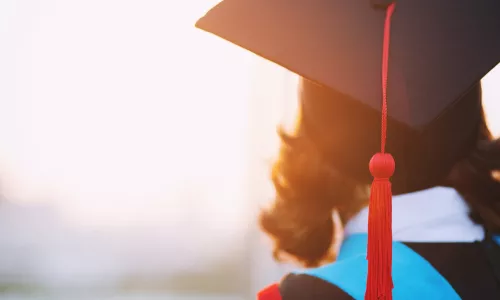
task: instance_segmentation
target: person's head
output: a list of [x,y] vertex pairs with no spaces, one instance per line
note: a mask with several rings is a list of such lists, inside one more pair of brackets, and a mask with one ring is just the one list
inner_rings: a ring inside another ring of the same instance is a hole
[[[369,185],[372,179],[367,166],[371,155],[378,144],[380,137],[367,134],[369,126],[379,126],[380,115],[364,109],[354,101],[339,101],[347,96],[314,84],[302,79],[299,116],[295,132],[289,133],[280,130],[281,145],[279,155],[272,168],[272,179],[277,195],[272,206],[261,212],[260,221],[261,228],[273,238],[275,258],[279,260],[283,255],[291,256],[306,266],[316,266],[330,255],[334,237],[333,211],[337,211],[344,223],[354,214],[367,205]],[[493,139],[487,127],[482,109],[480,84],[477,84],[453,110],[466,112],[468,120],[448,120],[446,113],[435,121],[431,131],[425,129],[417,133],[406,131],[404,126],[395,122],[389,125],[388,151],[395,156],[397,164],[393,182],[394,194],[402,194],[437,186],[450,186],[460,192],[471,208],[471,218],[493,232],[500,232],[500,183],[493,178],[493,171],[500,171],[500,141]],[[449,126],[461,133],[454,133]]]

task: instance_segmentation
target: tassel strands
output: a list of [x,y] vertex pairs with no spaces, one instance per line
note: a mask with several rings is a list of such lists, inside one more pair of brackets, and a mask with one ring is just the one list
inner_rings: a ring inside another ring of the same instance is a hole
[[391,300],[393,284],[392,279],[392,203],[391,183],[389,178],[393,173],[395,169],[395,163],[393,158],[390,154],[382,153],[378,153],[370,160],[370,171],[374,178],[371,188],[368,227],[368,273],[365,300],[378,300],[378,299]]

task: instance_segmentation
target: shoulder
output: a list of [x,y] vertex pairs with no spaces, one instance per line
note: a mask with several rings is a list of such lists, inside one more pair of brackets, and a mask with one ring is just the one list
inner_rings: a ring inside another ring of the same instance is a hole
[[[309,269],[302,272],[287,275],[281,282],[263,291],[259,296],[258,300],[321,300],[325,299],[342,300],[363,299],[366,286],[367,266],[365,246],[358,249],[345,241],[345,247],[351,247],[348,255],[339,255],[338,260],[334,263],[313,269]],[[393,277],[394,283],[393,298],[398,299],[461,299],[451,284],[427,259],[403,243],[395,242],[393,246]],[[408,277],[408,270],[412,270],[412,274]]]
[[316,299],[321,300],[325,299],[340,300],[350,300],[354,299],[340,288],[333,284],[317,277],[306,274],[290,274],[284,278],[280,285],[280,290],[283,300]]
[[258,300],[302,300],[306,299],[311,300],[321,300],[325,299],[340,300],[350,300],[354,299],[337,286],[321,279],[317,277],[306,274],[289,274],[278,284],[272,285],[261,291],[259,294]]

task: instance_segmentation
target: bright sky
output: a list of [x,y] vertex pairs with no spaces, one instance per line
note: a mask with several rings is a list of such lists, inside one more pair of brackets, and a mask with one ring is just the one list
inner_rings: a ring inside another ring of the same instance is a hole
[[[244,209],[243,189],[246,160],[247,101],[251,55],[194,28],[195,19],[217,1],[109,0],[70,1],[66,0],[5,0],[0,2],[0,174],[4,192],[9,198],[21,201],[52,201],[73,221],[95,224],[129,222],[160,222],[166,218],[185,218],[178,210],[187,208],[180,195],[201,194],[203,199],[192,205],[203,205],[208,213],[212,210],[229,218],[238,218],[237,210]],[[200,184],[193,187],[190,182]]]
[[[237,221],[246,207],[246,180],[248,157],[248,99],[251,87],[250,75],[255,62],[253,55],[192,27],[196,18],[218,1],[214,0],[92,0],[80,1],[58,0],[2,0],[0,4],[0,175],[3,192],[10,198],[19,201],[49,201],[56,204],[72,221],[88,224],[109,224],[134,222],[153,223],[186,217],[180,210],[188,205],[180,195],[204,195],[194,205],[201,205],[205,211],[224,215],[220,222],[214,221],[214,226],[224,228],[229,220]],[[488,110],[500,112],[500,91],[500,67],[486,79],[485,90]],[[496,134],[500,133],[500,122],[493,123]],[[200,186],[192,187],[191,182],[197,182]],[[205,217],[214,218],[208,212]]]

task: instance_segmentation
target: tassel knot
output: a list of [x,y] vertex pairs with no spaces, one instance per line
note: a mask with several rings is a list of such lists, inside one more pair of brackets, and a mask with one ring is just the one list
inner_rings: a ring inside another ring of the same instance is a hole
[[369,163],[370,172],[375,179],[388,179],[394,174],[395,168],[395,161],[391,154],[385,153],[376,153],[371,159]]

